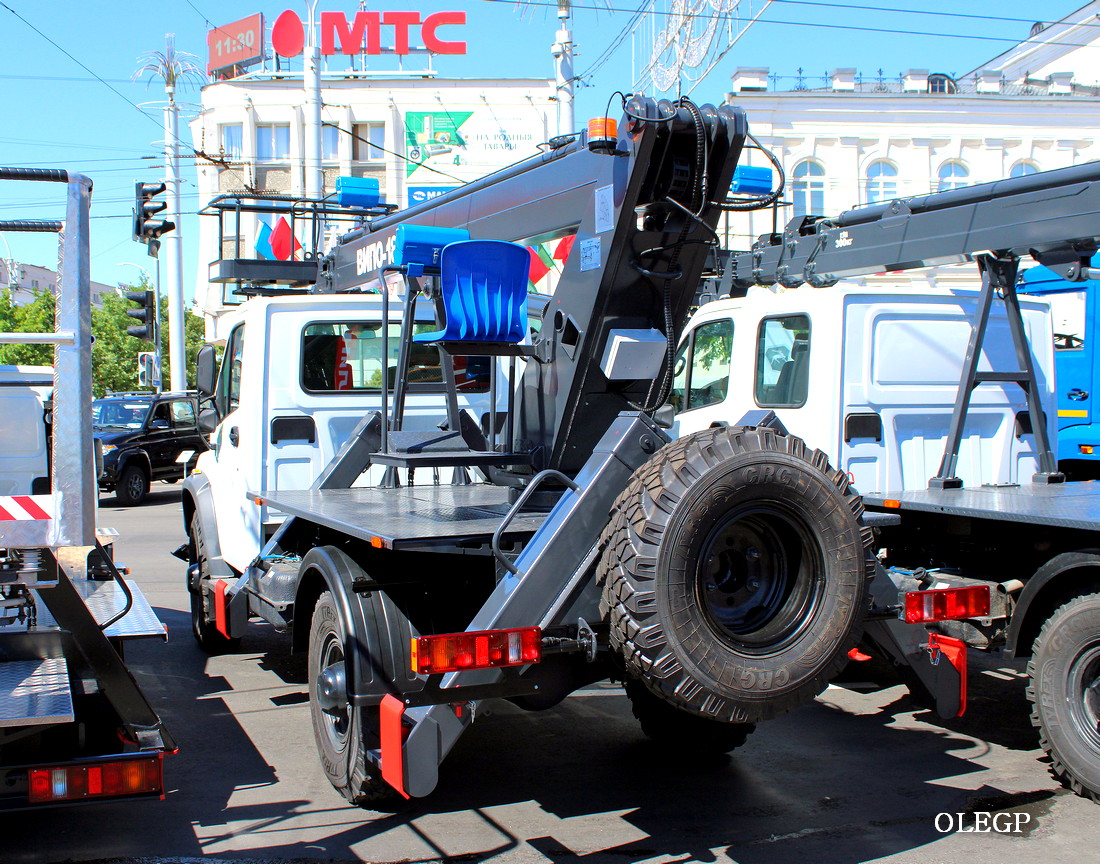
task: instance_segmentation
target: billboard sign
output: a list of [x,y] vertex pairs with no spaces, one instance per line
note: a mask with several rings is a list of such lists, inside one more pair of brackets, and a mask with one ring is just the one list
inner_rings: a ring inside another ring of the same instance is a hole
[[[421,17],[421,13],[407,10],[382,12],[359,10],[350,20],[345,12],[323,12],[319,13],[320,52],[323,56],[364,54],[371,55],[387,54],[404,55],[420,51],[438,54],[467,54],[467,42],[442,39],[439,28],[466,25],[466,13],[462,11],[440,11]],[[292,57],[302,53],[306,43],[306,26],[295,10],[285,10],[277,18],[272,28],[271,41],[273,52],[284,57]],[[423,49],[413,44],[417,34],[420,38]]]
[[251,65],[263,59],[265,36],[263,15],[258,13],[233,23],[210,30],[207,35],[208,49],[207,73],[212,74],[217,71],[235,66],[244,66]]

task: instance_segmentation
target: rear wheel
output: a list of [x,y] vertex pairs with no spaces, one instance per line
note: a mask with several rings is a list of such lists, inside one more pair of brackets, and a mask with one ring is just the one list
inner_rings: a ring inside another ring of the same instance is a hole
[[239,646],[240,637],[226,638],[215,626],[212,605],[209,597],[203,590],[203,585],[207,584],[210,575],[205,542],[198,514],[191,518],[190,533],[195,563],[198,567],[198,584],[188,584],[193,634],[202,650],[208,654],[214,655],[227,653],[233,651]]
[[367,759],[367,750],[378,747],[378,707],[356,707],[349,704],[346,687],[345,652],[346,636],[332,593],[326,590],[320,596],[314,608],[310,629],[308,656],[310,706],[315,739],[322,766],[332,785],[352,804],[363,805],[393,798],[397,794],[381,777],[373,763]]
[[634,679],[629,679],[624,687],[630,700],[634,717],[638,720],[645,735],[664,748],[680,754],[717,755],[727,753],[743,745],[755,728],[755,724],[721,722],[696,715],[675,707],[667,701],[655,695],[642,683]]
[[145,470],[139,465],[131,463],[124,468],[118,479],[115,491],[116,497],[120,503],[126,506],[135,506],[141,504],[149,490],[149,478]]
[[671,443],[638,470],[616,503],[615,513],[605,533],[599,574],[604,583],[604,609],[610,620],[610,644],[621,653],[629,674],[671,705],[714,721],[749,724],[790,710],[814,698],[841,667],[860,636],[873,560],[870,553],[871,532],[858,524],[863,504],[849,486],[845,473],[830,469],[826,456],[797,439],[763,428],[723,427],[701,431]]
[[1032,703],[1032,722],[1039,729],[1041,746],[1051,759],[1051,772],[1062,784],[1076,793],[1100,803],[1100,593],[1076,598],[1057,609],[1045,623],[1036,641],[1028,670],[1031,679],[1027,695]]

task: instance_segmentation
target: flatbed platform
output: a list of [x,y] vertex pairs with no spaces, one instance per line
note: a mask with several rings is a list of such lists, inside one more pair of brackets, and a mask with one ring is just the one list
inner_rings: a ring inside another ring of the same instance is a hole
[[[249,496],[283,512],[342,532],[386,548],[398,549],[404,546],[443,545],[465,541],[488,542],[510,508],[507,488],[488,484],[461,485],[432,485],[390,488],[355,488],[351,489],[251,492]],[[546,514],[538,512],[524,512],[512,521],[503,539],[521,539],[533,533],[541,526]]]
[[[947,490],[928,489],[865,495],[862,500],[869,507],[894,512],[913,511],[954,515],[993,520],[1089,530],[1100,530],[1100,482],[1074,482],[1059,484],[1025,484],[1009,486],[986,486]],[[886,501],[897,502],[888,506]]]

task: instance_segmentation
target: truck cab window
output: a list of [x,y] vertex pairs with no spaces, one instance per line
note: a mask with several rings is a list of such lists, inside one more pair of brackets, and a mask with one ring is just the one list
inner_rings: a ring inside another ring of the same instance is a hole
[[758,337],[755,383],[755,400],[760,407],[798,407],[805,403],[808,392],[810,329],[808,316],[802,314],[765,319],[761,324]]
[[223,358],[215,398],[219,414],[221,418],[236,410],[240,402],[242,361],[244,342],[244,326],[240,325],[234,329],[230,335]]
[[674,367],[673,402],[677,412],[691,410],[722,402],[728,393],[732,348],[733,322],[729,320],[718,320],[702,324],[692,332],[677,354]]
[[[385,359],[383,355],[381,322],[325,322],[309,324],[303,331],[301,350],[301,387],[308,393],[334,393],[350,391],[380,391],[384,373],[389,389],[395,386],[400,338],[400,324],[390,324]],[[411,389],[441,390],[443,382],[439,351],[434,345],[412,343],[407,381]],[[482,358],[453,357],[456,382],[460,390],[467,392],[485,392],[489,385],[489,365]],[[414,333],[434,330],[433,323],[415,324]]]

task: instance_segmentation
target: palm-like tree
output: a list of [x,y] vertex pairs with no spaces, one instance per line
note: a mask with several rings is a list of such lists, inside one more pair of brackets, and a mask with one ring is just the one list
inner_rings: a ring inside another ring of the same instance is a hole
[[174,34],[166,34],[166,48],[163,52],[159,51],[149,52],[139,57],[139,62],[143,64],[135,72],[132,80],[136,81],[148,73],[150,83],[157,78],[162,79],[170,101],[174,101],[174,95],[177,87],[192,79],[199,84],[204,83],[206,77],[199,64],[199,59],[196,55],[176,50],[174,44]]

